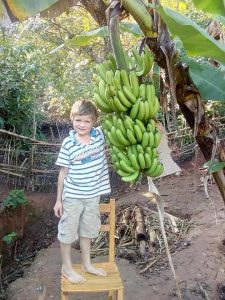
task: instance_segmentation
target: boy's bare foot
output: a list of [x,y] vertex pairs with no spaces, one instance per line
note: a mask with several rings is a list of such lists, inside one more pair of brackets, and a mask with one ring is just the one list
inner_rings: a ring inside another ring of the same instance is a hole
[[83,271],[86,272],[99,276],[105,276],[103,277],[107,276],[107,272],[101,268],[96,268],[91,265],[87,267],[84,267],[84,265],[82,265]]
[[72,283],[76,284],[80,283],[84,283],[86,280],[85,278],[77,273],[73,270],[66,270],[62,268],[62,271],[61,272],[62,276]]

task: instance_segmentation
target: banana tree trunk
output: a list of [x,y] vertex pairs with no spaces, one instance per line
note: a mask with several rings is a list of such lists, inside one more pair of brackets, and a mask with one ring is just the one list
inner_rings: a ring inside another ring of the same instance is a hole
[[[147,43],[152,51],[154,52],[158,65],[166,70],[166,76],[168,83],[173,90],[174,95],[182,113],[184,116],[187,122],[192,129],[197,143],[207,161],[212,159],[214,150],[215,148],[215,154],[219,161],[225,161],[225,144],[223,140],[218,143],[218,129],[216,125],[209,120],[205,112],[205,108],[200,93],[190,77],[188,69],[185,65],[179,62],[177,58],[178,57],[177,52],[165,26],[161,25],[158,29],[159,35],[157,38],[148,38]],[[220,171],[212,174],[221,194],[224,202],[225,202],[225,178],[223,170]],[[171,62],[168,69],[168,65],[167,61]]]

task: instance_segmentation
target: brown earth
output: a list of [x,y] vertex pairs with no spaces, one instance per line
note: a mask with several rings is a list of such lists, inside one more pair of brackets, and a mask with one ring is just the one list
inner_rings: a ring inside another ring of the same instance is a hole
[[[194,184],[193,166],[186,170],[179,176],[171,176],[162,179],[156,183],[164,201],[165,211],[179,217],[191,216],[191,229],[183,242],[183,249],[171,255],[184,300],[195,300],[206,299],[214,300],[225,299],[225,239],[224,204],[215,184],[209,185],[209,192],[211,199],[207,199],[203,188],[200,184],[200,171],[198,172],[197,191],[193,192]],[[52,239],[53,243],[49,247],[38,252],[36,258],[28,268],[24,262],[24,276],[11,283],[7,291],[8,299],[13,300],[36,300],[42,288],[46,288],[46,299],[60,299],[60,266],[59,245],[55,238],[56,228],[56,223],[52,222],[50,210],[53,206],[55,194],[27,193],[28,197],[34,207],[40,208],[45,217],[45,224],[52,226],[54,233]],[[118,264],[124,283],[124,300],[166,300],[177,299],[175,282],[171,271],[168,265],[159,268],[155,267],[151,270],[150,276],[144,276],[139,274],[135,264],[131,263],[124,259],[119,259]],[[119,196],[117,200],[117,206],[133,203],[137,203],[145,206],[149,206],[149,200],[145,195],[149,187],[145,184],[137,191],[128,191]],[[106,299],[103,294],[94,296],[90,295],[83,296],[79,295],[71,297],[70,299]],[[38,228],[30,237],[30,241],[39,240],[40,224]],[[81,259],[78,251],[73,250],[73,262],[77,262]],[[104,260],[106,257],[98,257],[94,260]],[[20,243],[16,252],[20,252]]]

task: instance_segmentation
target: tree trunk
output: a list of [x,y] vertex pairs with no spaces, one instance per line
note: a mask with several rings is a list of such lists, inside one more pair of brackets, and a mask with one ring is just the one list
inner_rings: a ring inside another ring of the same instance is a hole
[[[157,38],[147,38],[147,43],[152,51],[154,52],[158,65],[166,70],[166,77],[167,83],[170,87],[170,90],[174,88],[174,92],[176,99],[181,111],[192,130],[198,145],[207,161],[214,158],[214,148],[215,150],[215,157],[220,161],[225,161],[225,145],[224,141],[218,142],[218,129],[216,125],[213,121],[209,120],[205,112],[205,108],[199,92],[189,75],[188,67],[179,62],[178,55],[173,42],[170,38],[166,27],[160,23],[160,27],[157,29],[159,34]],[[216,173],[212,173],[224,201],[225,203],[225,178],[223,170]],[[169,60],[171,69],[169,69],[166,60]]]

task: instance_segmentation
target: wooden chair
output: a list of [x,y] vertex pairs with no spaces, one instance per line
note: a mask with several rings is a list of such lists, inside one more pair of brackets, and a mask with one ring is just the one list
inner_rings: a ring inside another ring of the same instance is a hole
[[113,299],[113,296],[117,296],[116,300],[123,300],[123,284],[120,275],[119,271],[115,262],[115,237],[114,239],[115,231],[115,199],[110,199],[110,204],[100,204],[100,213],[105,213],[109,214],[109,223],[102,225],[100,231],[109,231],[109,257],[108,262],[98,263],[92,265],[98,268],[103,268],[107,273],[107,277],[98,276],[91,274],[83,272],[80,264],[75,264],[74,267],[77,272],[86,278],[87,282],[80,284],[75,284],[71,283],[66,279],[62,277],[61,282],[61,300],[69,300],[69,294],[75,293],[88,292],[108,292],[108,299]]

